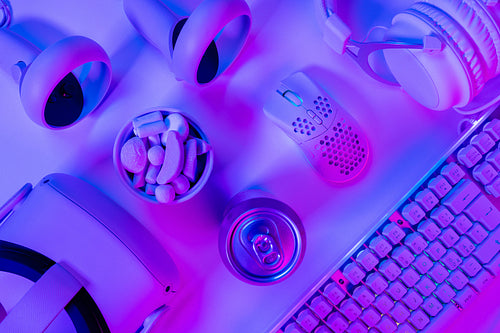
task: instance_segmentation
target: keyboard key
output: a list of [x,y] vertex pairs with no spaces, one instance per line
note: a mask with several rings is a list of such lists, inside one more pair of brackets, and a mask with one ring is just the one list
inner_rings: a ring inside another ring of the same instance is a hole
[[484,185],[486,185],[492,182],[498,175],[498,171],[495,170],[492,165],[487,162],[484,162],[474,167],[473,172],[473,176],[476,180]]
[[421,221],[425,216],[425,212],[424,211],[417,202],[411,202],[404,207],[402,213],[403,217],[412,225],[414,225]]
[[464,260],[460,267],[464,273],[468,275],[470,277],[474,277],[479,271],[482,267],[481,266],[477,261],[477,260],[472,257],[469,257]]
[[425,296],[429,296],[436,288],[436,287],[435,283],[430,280],[427,276],[422,276],[422,277],[417,283],[415,287],[416,289],[421,295]]
[[345,267],[343,271],[343,275],[353,284],[356,285],[365,277],[365,273],[356,263],[352,262]]
[[435,241],[431,243],[430,243],[428,248],[425,251],[433,261],[437,261],[446,253],[446,249],[444,247],[439,241]]
[[384,276],[390,281],[392,281],[396,279],[401,273],[401,269],[394,260],[390,259],[385,259],[379,266],[379,272]]
[[406,306],[400,302],[396,302],[395,305],[389,314],[398,322],[401,323],[405,322],[408,317],[410,316],[410,312]]
[[455,291],[447,284],[443,284],[439,286],[438,286],[434,293],[439,300],[444,303],[449,303],[456,295]]
[[480,195],[468,206],[465,212],[470,219],[474,221],[479,221],[487,230],[491,231],[495,229],[500,223],[500,212],[484,195]]
[[493,119],[493,120],[487,123],[486,124],[483,128],[483,131],[489,134],[493,140],[494,139],[496,141],[500,140],[500,121],[497,119]]
[[461,235],[465,233],[472,227],[472,222],[463,214],[459,214],[461,215],[456,216],[454,220],[451,224],[457,233]]
[[455,289],[459,290],[463,289],[465,285],[469,282],[468,278],[462,272],[458,270],[456,270],[452,272],[447,280]]
[[439,200],[432,191],[426,188],[418,193],[415,197],[415,200],[426,212],[429,211],[436,206],[439,202]]
[[423,299],[421,295],[416,291],[414,289],[410,289],[402,299],[402,300],[411,310],[415,310],[416,309],[423,303]]
[[422,255],[417,256],[415,261],[414,261],[412,266],[416,269],[419,273],[424,274],[432,267],[433,263],[425,254],[420,254]]
[[[321,326],[317,328],[314,332],[315,333],[329,333],[333,332],[326,326],[322,325]],[[277,333],[279,333],[278,331]]]
[[484,266],[495,276],[496,276],[500,275],[500,253],[499,253],[486,265]]
[[430,321],[428,316],[420,309],[417,310],[412,312],[411,317],[410,315],[409,322],[411,323],[418,329],[423,329],[427,326]]
[[480,192],[479,187],[475,183],[468,179],[464,179],[459,182],[451,192],[443,199],[443,203],[450,211],[456,215],[462,212],[473,200]]
[[444,206],[440,206],[432,211],[431,213],[431,217],[441,228],[445,228],[446,227],[453,221],[454,217],[454,215],[445,207]]
[[471,142],[472,145],[476,148],[477,148],[480,153],[484,155],[485,154],[493,148],[495,144],[495,142],[487,133],[483,132],[480,133],[472,137]]
[[326,322],[331,328],[335,333],[341,333],[345,331],[349,325],[348,321],[346,320],[342,314],[338,312],[333,312],[328,318]]
[[466,286],[455,296],[454,301],[463,309],[464,309],[475,299],[476,295],[476,294],[472,289],[471,287],[467,286]]
[[365,285],[361,285],[355,289],[352,295],[353,298],[364,308],[368,307],[375,299],[374,295]]
[[420,254],[427,247],[427,243],[420,233],[416,232],[411,234],[406,237],[404,242],[406,246],[407,246],[416,254]]
[[448,194],[452,187],[443,176],[439,175],[431,180],[428,185],[429,189],[431,189],[437,197],[441,199],[442,198],[447,194]]
[[430,316],[435,316],[439,314],[439,313],[443,308],[441,302],[437,300],[434,296],[429,296],[431,297],[426,297],[422,306],[422,307],[426,313]]
[[486,155],[485,161],[491,164],[495,169],[500,171],[500,149],[497,148],[497,149],[491,152]]
[[304,333],[304,332],[297,323],[292,323],[286,326],[284,333]]
[[479,162],[482,157],[481,153],[474,146],[470,145],[469,145],[465,147],[461,149],[460,149],[457,155],[457,158],[460,163],[464,165],[468,168],[471,168]]
[[410,267],[411,268],[406,268],[400,276],[401,281],[408,287],[410,288],[414,286],[420,278],[420,276],[414,269]]
[[339,304],[342,299],[346,296],[346,292],[335,282],[332,282],[325,287],[324,292],[324,296],[326,297],[335,305]]
[[381,236],[377,236],[370,242],[369,247],[376,253],[379,258],[382,258],[386,256],[391,251],[392,247],[388,241],[385,238]]
[[474,223],[472,227],[467,233],[467,234],[471,240],[475,242],[477,244],[481,243],[485,240],[488,235],[488,234],[484,228],[478,223]]
[[309,309],[305,309],[301,311],[297,317],[297,323],[302,327],[304,331],[308,333],[313,331],[312,330],[319,324],[319,320]]
[[456,184],[465,176],[465,172],[463,170],[457,163],[453,162],[449,164],[442,168],[441,173],[448,181],[451,185],[455,185]]
[[406,293],[407,289],[400,281],[393,281],[389,286],[386,290],[386,291],[394,300],[398,300],[402,298]]
[[385,294],[382,294],[378,296],[373,304],[382,314],[387,313],[394,306],[394,302],[389,296]]
[[360,252],[357,256],[357,261],[366,271],[370,271],[377,265],[379,261],[377,257],[368,249],[365,249]]
[[493,276],[487,271],[483,269],[479,271],[479,272],[474,278],[470,279],[470,284],[479,292],[483,291],[492,281],[493,280]]
[[449,272],[441,263],[437,262],[435,262],[430,270],[429,269],[428,275],[437,283],[441,283],[449,276]]
[[398,327],[397,333],[416,333],[416,330],[410,324],[405,322],[405,323],[400,324]]
[[496,177],[490,184],[486,186],[486,192],[495,197],[495,198],[499,198],[500,196],[500,177]]
[[446,254],[441,258],[441,262],[450,270],[454,270],[462,263],[462,259],[461,258],[454,250],[450,249],[446,251]]
[[371,306],[364,310],[360,318],[366,325],[370,327],[374,327],[380,320],[381,318],[381,314],[375,309]]
[[319,295],[312,300],[310,305],[311,309],[315,312],[317,316],[323,319],[333,310],[333,306],[328,302],[324,296],[320,295]]
[[445,247],[449,248],[453,246],[459,239],[459,237],[457,233],[451,228],[447,228],[445,229],[444,229],[439,237],[439,239]]
[[381,294],[388,286],[388,282],[383,278],[381,274],[377,272],[376,272],[369,275],[366,280],[366,285],[367,285],[377,294]]
[[426,240],[431,241],[435,239],[441,232],[441,229],[431,220],[425,220],[424,222],[420,223],[417,229],[417,231],[421,233],[425,238]]
[[390,223],[383,229],[382,234],[394,245],[400,242],[405,236],[405,232],[395,223]]
[[399,265],[403,267],[407,267],[415,260],[415,256],[413,254],[406,246],[402,245],[394,249],[391,256]]
[[361,321],[357,320],[350,324],[347,330],[348,333],[364,333],[368,332],[368,330],[367,328]]
[[474,251],[475,247],[475,245],[470,241],[468,237],[464,236],[462,236],[459,240],[454,246],[454,249],[463,257],[467,257]]
[[397,328],[397,326],[393,319],[388,316],[383,316],[381,320],[379,322],[376,327],[382,333],[391,333],[396,332]]
[[484,242],[477,246],[476,250],[472,254],[483,264],[490,262],[493,257],[500,251],[500,228],[498,228],[489,235]]
[[349,298],[341,303],[341,305],[339,308],[340,312],[350,321],[352,321],[359,317],[362,311],[361,307],[351,298]]

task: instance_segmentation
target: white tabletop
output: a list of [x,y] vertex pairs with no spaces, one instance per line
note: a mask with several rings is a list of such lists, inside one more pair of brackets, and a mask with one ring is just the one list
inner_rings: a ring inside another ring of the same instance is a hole
[[[457,125],[461,117],[453,111],[435,112],[423,108],[398,88],[386,86],[371,79],[347,56],[337,56],[323,44],[313,8],[313,1],[289,0],[279,2],[254,0],[251,4],[255,16],[254,29],[240,57],[216,83],[206,88],[200,89],[175,80],[161,53],[145,42],[127,21],[120,0],[97,1],[11,0],[14,7],[13,29],[42,47],[67,35],[78,34],[95,39],[110,54],[114,76],[109,94],[99,109],[73,128],[62,131],[50,131],[35,125],[25,114],[18,97],[18,87],[5,72],[0,74],[2,120],[0,124],[1,151],[0,176],[0,202],[4,202],[26,182],[36,183],[47,174],[59,171],[80,177],[95,185],[134,215],[159,239],[177,264],[181,277],[181,288],[172,305],[171,314],[163,320],[163,332],[263,332],[270,329],[279,316],[333,263],[344,255],[426,172],[458,137]],[[190,201],[174,206],[160,206],[139,201],[121,184],[113,166],[111,153],[115,137],[121,127],[133,117],[153,106],[176,107],[196,119],[207,134],[214,148],[215,160],[213,172],[205,188]],[[306,67],[313,77],[347,110],[358,120],[370,139],[371,157],[365,172],[354,181],[343,185],[329,184],[320,179],[309,165],[298,147],[262,113],[265,100],[279,80],[295,71]],[[237,279],[223,265],[217,248],[218,234],[223,210],[230,197],[252,186],[259,186],[290,205],[300,216],[305,227],[307,242],[304,260],[296,272],[286,280],[271,286],[254,286]],[[372,7],[361,8],[360,1],[354,1],[349,17],[355,17],[361,9],[373,11],[373,22],[354,25],[361,32],[370,23],[388,23],[389,13],[377,15],[377,1],[367,1]],[[189,10],[197,1],[182,3]]]

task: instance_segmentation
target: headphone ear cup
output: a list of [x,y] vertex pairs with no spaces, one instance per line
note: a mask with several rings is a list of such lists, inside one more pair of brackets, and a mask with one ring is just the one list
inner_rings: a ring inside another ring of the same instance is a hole
[[463,106],[470,102],[484,84],[486,80],[482,68],[482,59],[479,55],[474,44],[464,32],[462,27],[449,16],[440,9],[428,4],[420,2],[394,17],[393,25],[385,37],[389,40],[421,41],[425,35],[436,35],[446,44],[442,52],[432,53],[421,50],[383,50],[388,66],[396,79],[411,96],[426,107],[436,110],[443,110],[456,106]]
[[485,75],[488,79],[497,75],[500,71],[500,33],[497,25],[491,15],[481,2],[476,0],[420,0],[440,9],[445,12],[457,22],[463,29],[474,44],[484,61],[484,69]]
[[[453,26],[453,21],[437,11],[430,13],[424,13],[415,5],[409,9],[396,15],[393,20],[391,28],[387,31],[385,39],[391,41],[402,41],[412,43],[422,41],[423,37],[429,35],[435,35],[444,42],[445,46],[441,52],[430,53],[420,49],[387,49],[383,51],[387,65],[397,81],[408,94],[421,104],[430,109],[439,110],[444,110],[456,105],[466,105],[473,96],[474,88],[472,76],[473,69],[469,63],[475,61],[476,74],[482,74],[477,57],[470,59],[474,52],[465,53],[454,41],[460,31]],[[452,32],[453,36],[448,32]]]

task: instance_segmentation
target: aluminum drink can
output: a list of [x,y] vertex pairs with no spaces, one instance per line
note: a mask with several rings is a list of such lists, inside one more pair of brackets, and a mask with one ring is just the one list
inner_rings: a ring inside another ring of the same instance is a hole
[[291,207],[272,197],[269,193],[259,190],[248,190],[239,193],[231,199],[225,211],[219,235],[219,251],[225,265],[235,276],[244,281],[254,284],[271,284],[279,282],[289,276],[299,265],[303,257],[305,246],[305,234],[301,220]]

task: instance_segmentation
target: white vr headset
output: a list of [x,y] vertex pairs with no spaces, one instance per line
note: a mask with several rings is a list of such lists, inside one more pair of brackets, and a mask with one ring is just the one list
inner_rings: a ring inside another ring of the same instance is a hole
[[109,87],[111,79],[111,66],[109,57],[101,46],[91,39],[81,36],[72,36],[63,39],[42,50],[21,36],[7,29],[11,21],[11,7],[5,0],[0,0],[0,48],[4,51],[0,52],[0,69],[11,75],[14,80],[19,86],[20,98],[27,115],[40,126],[51,129],[63,129],[75,125],[93,111],[100,103],[104,97]]
[[[500,30],[498,24],[500,17],[500,9],[496,1],[480,0],[418,0],[410,7],[394,16],[391,27],[385,29],[383,41],[363,42],[351,40],[351,31],[336,13],[336,0],[316,0],[325,42],[339,54],[346,53],[353,57],[370,76],[385,83],[399,85],[418,102],[430,109],[442,110],[454,107],[459,113],[470,114],[480,112],[500,101]],[[377,64],[383,63],[384,71],[375,70],[376,55],[379,50],[383,55]],[[381,72],[390,73],[388,78]]]
[[178,271],[170,256],[152,235],[136,220],[98,190],[82,180],[63,174],[54,174],[46,177],[32,189],[29,183],[0,209],[0,332],[36,333],[41,332],[63,333],[102,332],[149,332],[168,309],[168,303],[178,288]]
[[212,82],[230,66],[239,54],[247,39],[251,24],[251,16],[249,7],[244,0],[203,0],[200,4],[188,17],[176,14],[159,0],[123,0],[124,11],[132,24],[142,36],[165,55],[176,78],[197,86],[201,86]]

